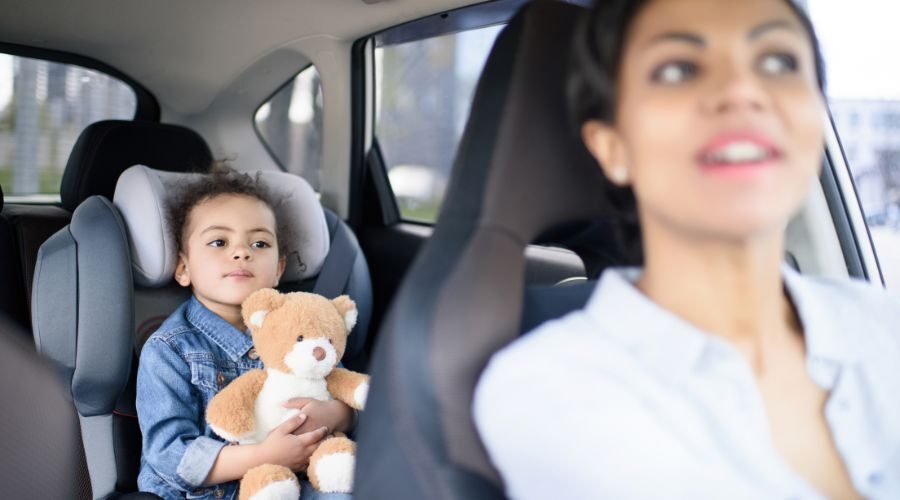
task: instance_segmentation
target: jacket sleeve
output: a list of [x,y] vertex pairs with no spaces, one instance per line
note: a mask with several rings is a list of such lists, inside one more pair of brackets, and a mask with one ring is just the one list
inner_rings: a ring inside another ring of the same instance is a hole
[[144,459],[162,479],[185,492],[192,490],[203,484],[219,453],[226,443],[203,435],[200,425],[203,413],[202,402],[191,385],[191,372],[189,364],[178,354],[173,346],[157,338],[151,338],[145,345],[141,353],[137,381],[136,405],[143,439],[142,454]]

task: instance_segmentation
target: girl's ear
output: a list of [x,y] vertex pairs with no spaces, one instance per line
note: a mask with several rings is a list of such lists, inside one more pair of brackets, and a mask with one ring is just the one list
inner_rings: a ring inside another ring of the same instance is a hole
[[279,259],[277,272],[275,280],[273,287],[277,287],[280,281],[280,279],[283,274],[286,267],[286,256],[280,256]]
[[190,273],[188,267],[186,259],[183,253],[179,253],[177,262],[174,274],[174,278],[177,283],[183,287],[187,287],[191,285]]
[[588,150],[598,163],[604,174],[609,180],[620,187],[624,187],[630,184],[630,175],[627,155],[623,140],[617,131],[610,125],[597,120],[588,120],[582,126],[581,132],[583,141]]

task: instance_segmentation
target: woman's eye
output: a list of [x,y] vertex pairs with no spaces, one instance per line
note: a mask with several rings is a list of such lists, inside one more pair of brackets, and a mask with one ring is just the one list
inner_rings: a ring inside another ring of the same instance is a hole
[[653,72],[651,76],[652,81],[663,84],[677,84],[692,78],[699,72],[698,67],[693,63],[681,61],[666,63],[656,68]]
[[270,248],[271,246],[268,242],[264,241],[257,241],[251,244],[255,248]]
[[303,342],[304,338],[304,336],[298,336],[297,339],[298,342]]
[[221,239],[217,239],[208,243],[208,246],[215,247],[217,248],[225,246],[225,241]]
[[798,65],[796,58],[790,54],[780,53],[774,54],[767,54],[762,57],[759,62],[759,69],[765,74],[776,75],[796,72]]

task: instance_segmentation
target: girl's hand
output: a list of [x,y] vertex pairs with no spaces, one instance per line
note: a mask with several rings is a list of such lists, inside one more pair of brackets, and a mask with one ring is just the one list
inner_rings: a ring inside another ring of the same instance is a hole
[[310,457],[317,447],[320,441],[328,434],[328,430],[325,426],[321,426],[311,431],[300,434],[295,434],[309,417],[301,414],[290,418],[270,432],[266,439],[260,445],[260,453],[264,456],[265,463],[269,463],[286,466],[296,473],[307,469]]
[[322,401],[310,398],[294,398],[283,403],[283,407],[297,410],[307,417],[305,422],[294,432],[295,434],[309,432],[324,426],[328,428],[330,434],[336,432],[347,432],[352,426],[354,418],[354,410],[342,402],[337,400]]

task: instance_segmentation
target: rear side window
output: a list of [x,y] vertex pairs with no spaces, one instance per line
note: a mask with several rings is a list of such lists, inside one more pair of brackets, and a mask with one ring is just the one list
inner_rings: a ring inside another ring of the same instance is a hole
[[828,72],[828,99],[831,112],[867,221],[886,285],[889,289],[900,291],[900,67],[895,54],[900,39],[895,20],[899,11],[894,3],[865,0],[858,2],[836,2],[829,0],[807,0],[807,6],[820,38]]
[[375,132],[402,219],[433,223],[437,218],[458,144],[467,120],[476,85],[493,44],[503,26],[495,25],[461,32],[390,45],[377,46],[375,50]]
[[286,171],[301,176],[309,182],[316,191],[320,191],[321,181],[323,112],[323,100],[321,80],[315,67],[311,65],[299,73],[281,88],[257,110],[254,119],[257,132],[260,138],[278,164]]
[[7,199],[20,199],[24,201],[53,201],[57,199],[62,175],[70,153],[81,131],[93,122],[110,119],[133,119],[137,105],[135,93],[130,86],[108,75],[79,66],[23,57],[0,54],[0,184]]

